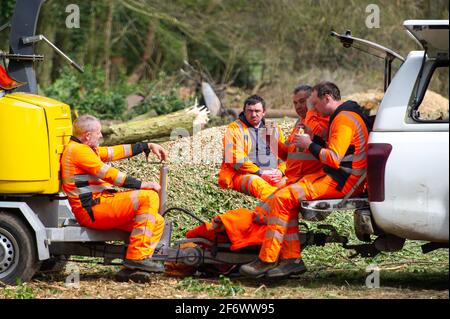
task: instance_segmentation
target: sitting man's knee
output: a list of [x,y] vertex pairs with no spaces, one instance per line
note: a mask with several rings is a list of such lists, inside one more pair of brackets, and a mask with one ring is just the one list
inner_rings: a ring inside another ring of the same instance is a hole
[[153,190],[140,190],[139,196],[139,200],[140,202],[144,201],[149,203],[153,205],[159,205],[159,196],[157,192]]

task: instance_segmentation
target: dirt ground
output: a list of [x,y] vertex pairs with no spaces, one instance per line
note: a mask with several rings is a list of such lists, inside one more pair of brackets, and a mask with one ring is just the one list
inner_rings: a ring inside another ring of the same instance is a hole
[[[367,288],[366,281],[367,273],[362,270],[311,269],[306,273],[296,278],[273,281],[261,279],[256,280],[237,278],[199,278],[195,277],[181,278],[168,277],[162,274],[153,274],[148,283],[124,282],[118,282],[115,278],[116,271],[120,270],[120,266],[104,266],[93,263],[79,263],[69,262],[66,270],[58,274],[38,274],[31,282],[14,287],[10,286],[0,287],[0,298],[13,298],[100,299],[161,299],[184,299],[189,298],[200,299],[219,298],[308,299],[312,298],[373,299],[449,299],[448,280],[448,268],[442,271],[414,272],[405,271],[407,264],[380,271],[380,288]],[[70,286],[65,283],[72,278],[74,269],[80,270],[79,285]]]

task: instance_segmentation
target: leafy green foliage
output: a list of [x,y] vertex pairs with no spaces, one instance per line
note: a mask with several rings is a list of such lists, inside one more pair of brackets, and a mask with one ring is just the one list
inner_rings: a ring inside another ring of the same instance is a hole
[[3,289],[3,294],[6,298],[21,299],[34,299],[35,295],[32,288],[30,287],[25,283],[24,283],[19,279],[17,279],[16,284],[16,286],[12,287],[7,287]]
[[104,90],[104,71],[87,65],[84,74],[75,73],[67,68],[64,68],[60,77],[54,83],[44,90],[44,94],[49,97],[62,101],[70,105],[75,110],[82,114],[88,113],[102,119],[120,118],[126,107],[125,97],[129,89],[126,85],[117,85],[110,90]]
[[15,0],[0,0],[0,26],[8,22],[11,17],[14,10],[15,2]]
[[168,95],[158,95],[160,94],[152,95],[147,98],[141,103],[134,107],[130,115],[138,115],[146,113],[153,110],[155,114],[160,115],[169,113],[177,111],[186,107],[188,105],[183,101],[181,101],[177,95],[175,90],[173,88]]
[[[167,114],[187,107],[193,104],[192,100],[182,101],[177,94],[177,86],[167,89],[161,89],[162,83],[169,83],[168,77],[161,73],[158,80],[146,82],[142,82],[139,86],[133,87],[129,85],[124,77],[108,90],[104,89],[104,71],[101,69],[87,66],[83,74],[76,73],[67,67],[63,69],[59,78],[42,91],[47,96],[56,99],[68,104],[80,114],[90,114],[102,119],[120,119],[125,120],[150,111],[154,111],[155,115]],[[147,98],[128,112],[126,102],[127,96],[134,92],[144,92]]]

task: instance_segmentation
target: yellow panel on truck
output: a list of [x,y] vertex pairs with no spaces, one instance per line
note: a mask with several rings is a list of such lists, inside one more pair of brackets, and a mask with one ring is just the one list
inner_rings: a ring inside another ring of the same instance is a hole
[[60,188],[60,158],[64,147],[68,142],[72,133],[72,126],[70,108],[67,104],[45,97],[24,93],[12,93],[0,98],[0,194],[53,194],[58,192]]

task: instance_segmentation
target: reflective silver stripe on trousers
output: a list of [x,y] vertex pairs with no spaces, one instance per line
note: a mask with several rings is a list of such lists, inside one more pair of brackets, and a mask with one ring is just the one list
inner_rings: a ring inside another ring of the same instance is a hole
[[127,176],[123,173],[119,171],[114,181],[114,184],[118,186],[122,186],[122,184],[123,184],[126,177]]
[[251,174],[247,180],[245,187],[245,188],[247,192],[247,194],[251,194],[250,187],[251,184],[254,179],[254,178]]
[[110,165],[104,164],[98,172],[96,176],[101,179],[102,179],[106,176],[107,172],[111,167]]
[[289,234],[285,234],[283,240],[286,241],[298,241],[299,239],[299,234],[297,233],[291,233]]
[[255,179],[259,178],[258,176],[249,174],[243,178],[241,186],[241,190],[244,192],[247,192],[249,195],[250,193],[250,188],[251,184]]
[[108,155],[107,157],[107,161],[112,161],[113,159],[114,154],[114,150],[113,147],[108,147],[107,150]]
[[247,191],[246,186],[247,185],[245,185],[248,180],[249,180],[250,176],[248,175],[244,175],[242,179],[241,186],[240,188],[241,192],[245,192]]
[[153,223],[156,223],[156,217],[154,215],[150,214],[140,214],[135,216],[135,222],[145,222],[149,221]]
[[132,191],[130,195],[130,198],[133,206],[134,212],[137,212],[139,209],[139,202],[138,197],[139,191]]
[[314,154],[308,153],[298,152],[292,153],[294,152],[290,152],[289,151],[287,159],[304,160],[317,160],[317,158],[312,155]]
[[270,212],[270,208],[268,203],[266,202],[260,202],[262,203],[258,204],[258,208],[259,207],[263,210],[268,213]]
[[271,225],[275,224],[285,228],[298,226],[298,220],[294,220],[286,221],[281,219],[277,217],[270,217],[268,220],[268,224]]
[[123,145],[124,149],[124,157],[130,157],[132,154],[132,148],[130,144],[125,144],[127,145]]
[[150,230],[146,228],[134,228],[131,233],[130,236],[131,237],[133,236],[144,235],[148,237],[152,237],[153,236],[153,232]]
[[272,238],[276,239],[280,241],[282,241],[284,237],[283,235],[276,231],[271,230],[267,230],[269,231],[266,231],[266,235],[265,238],[268,239]]
[[304,190],[299,184],[295,183],[288,186],[292,191],[296,193],[297,199],[300,201],[305,199],[305,195]]

